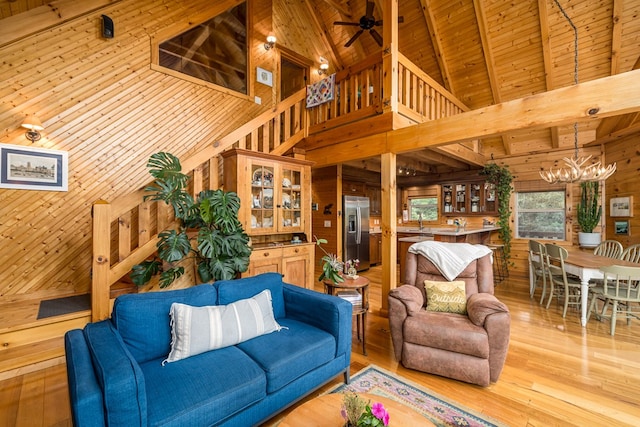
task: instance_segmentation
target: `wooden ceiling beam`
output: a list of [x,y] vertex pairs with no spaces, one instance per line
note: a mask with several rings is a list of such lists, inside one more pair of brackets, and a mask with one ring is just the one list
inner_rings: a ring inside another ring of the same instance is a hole
[[[625,127],[633,125],[636,121],[637,113],[632,115],[610,117],[602,120],[596,131],[596,141],[605,140],[611,140],[612,135],[617,135],[624,134]],[[633,66],[633,70],[637,70],[640,69],[640,56]],[[617,140],[617,137],[612,138]]]
[[338,2],[333,0],[324,0],[325,2],[337,10],[345,17],[349,18],[350,19],[354,17],[349,9]]
[[[547,91],[555,88],[555,83],[553,77],[553,63],[551,55],[550,42],[550,35],[548,19],[548,15],[547,0],[538,0],[538,8],[543,56],[543,62],[544,66],[546,87]],[[555,127],[550,128],[551,140],[551,144],[552,148],[559,148],[560,143],[559,138],[559,130]]]
[[[499,88],[500,88],[493,52],[489,39],[489,34],[485,11],[484,10],[482,0],[473,0],[476,19],[478,24],[482,47],[484,54],[485,63],[489,79],[490,86],[495,105],[503,101],[502,100]],[[502,135],[501,137],[503,146],[506,154],[509,155],[512,153],[509,135]]]
[[622,24],[620,20],[624,10],[623,0],[613,0],[612,25],[612,34],[611,57],[611,76],[620,73],[620,54],[622,47]]
[[[304,0],[304,3],[308,10],[312,18],[314,25],[319,29],[322,36],[322,41],[326,49],[330,54],[335,69],[344,69],[344,63],[336,46],[329,34],[329,30],[326,25],[323,19],[320,17],[315,5],[312,5],[310,0]],[[335,8],[341,12],[342,14],[341,8]],[[332,3],[335,2],[328,2],[335,7]],[[345,16],[351,17],[351,15],[347,15]]]
[[338,161],[355,160],[387,152],[396,153],[415,151],[419,149],[437,147],[502,134],[509,131],[523,129],[537,129],[569,124],[640,111],[640,70],[628,72],[546,92],[470,111],[433,121],[429,121],[412,126],[313,150],[307,152],[307,158],[316,162],[317,166],[334,164]]
[[434,49],[435,56],[437,60],[443,80],[443,86],[450,92],[455,94],[452,85],[452,80],[447,64],[447,60],[442,48],[441,37],[438,31],[435,18],[432,12],[430,0],[420,0],[420,3],[428,30]]

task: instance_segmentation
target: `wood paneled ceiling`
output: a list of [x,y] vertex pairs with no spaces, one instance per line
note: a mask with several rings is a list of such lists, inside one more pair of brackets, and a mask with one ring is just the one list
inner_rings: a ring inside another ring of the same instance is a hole
[[[574,81],[574,33],[554,0],[397,0],[399,11],[404,20],[399,26],[399,50],[433,78],[449,90],[471,109],[475,109],[571,85]],[[334,21],[357,21],[365,13],[367,0],[272,0],[273,27],[278,39],[278,43],[316,62],[320,56],[330,59],[331,71],[339,70],[376,52],[380,47],[369,34],[363,34],[348,48],[343,46],[359,28],[333,25]],[[632,70],[640,67],[640,0],[557,0],[577,27],[579,81],[584,82]],[[482,140],[481,149],[486,158],[542,152],[573,147],[573,126],[510,132],[501,136]],[[640,130],[640,113],[580,124],[580,144],[590,144],[608,141]],[[427,172],[464,169],[466,165],[460,164],[432,151],[399,157],[399,162]],[[49,3],[39,0],[0,0],[0,18],[11,16]],[[382,18],[382,0],[374,0],[376,20]]]
[[[472,109],[500,103],[567,86],[574,84],[574,32],[554,0],[398,0],[398,14],[405,18],[399,26],[399,50]],[[640,56],[640,0],[557,0],[578,29],[578,57],[579,83],[633,70]],[[379,47],[371,36],[364,34],[348,48],[343,46],[359,28],[333,25],[334,21],[357,21],[365,12],[366,0],[274,0],[274,26],[282,42],[295,48],[303,40],[311,40],[315,46],[314,54],[332,59],[332,68],[338,70],[375,52]],[[481,150],[487,158],[526,154],[573,147],[573,126],[514,132],[481,141]],[[580,144],[593,143],[597,134],[599,139],[638,130],[640,119],[638,114],[580,125]],[[446,170],[459,170],[461,166],[439,161],[432,153],[427,152],[416,155],[399,157],[398,162]],[[374,16],[380,20],[382,0],[375,0]]]

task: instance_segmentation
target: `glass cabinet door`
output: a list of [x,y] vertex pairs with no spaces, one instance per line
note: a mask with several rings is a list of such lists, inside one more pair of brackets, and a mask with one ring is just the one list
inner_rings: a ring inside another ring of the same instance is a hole
[[455,197],[454,212],[461,213],[468,213],[467,204],[467,188],[468,184],[455,184]]
[[251,169],[251,221],[250,228],[254,231],[266,231],[274,228],[275,224],[274,184],[275,174],[275,169],[274,165],[256,163],[252,162],[250,167]]
[[496,191],[495,184],[484,182],[484,212],[491,213],[496,213],[497,211]]
[[453,189],[453,185],[447,185],[442,185],[443,193],[443,213],[453,213],[453,204],[454,200]]
[[470,213],[479,213],[481,210],[481,205],[482,187],[480,183],[471,183],[470,186]]
[[283,166],[280,179],[281,188],[280,195],[280,217],[278,227],[281,231],[288,232],[299,232],[302,228],[302,172],[301,168]]

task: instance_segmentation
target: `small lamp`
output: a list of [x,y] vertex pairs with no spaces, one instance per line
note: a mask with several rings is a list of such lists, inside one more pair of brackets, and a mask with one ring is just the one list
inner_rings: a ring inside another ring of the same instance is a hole
[[321,75],[326,74],[329,67],[329,64],[326,62],[322,62],[319,67],[318,74]]
[[265,50],[269,50],[275,46],[276,41],[276,37],[273,35],[268,35],[266,39],[266,43],[264,45]]
[[30,116],[27,116],[23,122],[21,126],[27,129],[27,131],[25,134],[26,138],[33,142],[37,141],[41,139],[41,135],[39,131],[43,130],[44,128],[40,120],[34,115]]

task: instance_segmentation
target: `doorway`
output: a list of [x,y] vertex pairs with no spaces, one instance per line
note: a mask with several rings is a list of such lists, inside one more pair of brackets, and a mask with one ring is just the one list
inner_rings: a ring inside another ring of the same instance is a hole
[[311,65],[311,61],[293,52],[281,47],[280,50],[281,54],[280,67],[280,101],[284,100],[307,85]]

